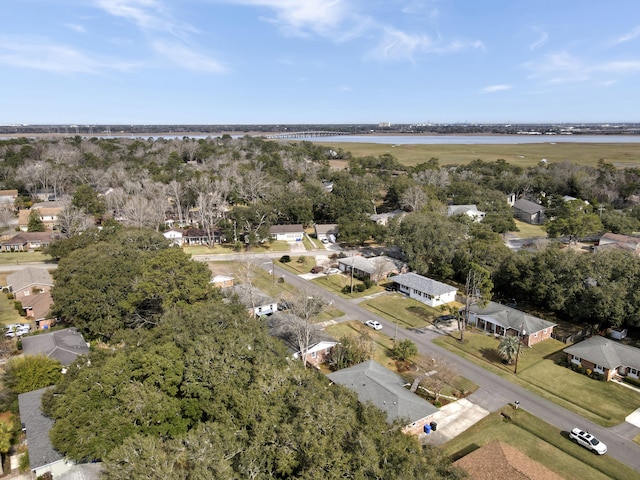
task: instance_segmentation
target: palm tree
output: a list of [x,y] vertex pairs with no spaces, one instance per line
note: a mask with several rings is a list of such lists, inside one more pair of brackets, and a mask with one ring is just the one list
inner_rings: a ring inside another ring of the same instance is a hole
[[519,350],[520,338],[517,336],[506,336],[502,338],[498,347],[498,353],[510,366],[513,362],[519,354]]

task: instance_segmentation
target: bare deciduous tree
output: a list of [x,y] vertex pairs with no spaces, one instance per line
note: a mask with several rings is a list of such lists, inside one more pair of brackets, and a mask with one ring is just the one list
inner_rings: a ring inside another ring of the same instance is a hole
[[313,323],[312,319],[316,317],[328,308],[328,305],[322,298],[309,295],[303,290],[299,295],[288,297],[286,301],[293,316],[288,325],[290,329],[293,340],[300,353],[300,357],[306,368],[306,363],[307,353],[319,330],[318,326]]
[[402,194],[400,198],[400,203],[402,207],[408,208],[412,211],[418,211],[422,209],[428,202],[428,197],[423,188],[417,185],[413,185],[406,189]]
[[69,238],[84,231],[94,225],[94,221],[91,217],[75,207],[69,206],[62,211],[58,217],[58,224],[60,232],[65,238]]

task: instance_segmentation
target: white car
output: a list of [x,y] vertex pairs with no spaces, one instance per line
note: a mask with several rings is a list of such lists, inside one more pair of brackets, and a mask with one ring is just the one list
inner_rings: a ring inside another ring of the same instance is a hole
[[365,323],[365,325],[371,328],[376,330],[380,330],[382,329],[382,325],[377,321],[373,320],[367,320]]
[[17,336],[20,337],[29,333],[30,333],[31,327],[29,324],[13,324],[5,326],[6,330],[5,335],[8,338],[13,338]]
[[607,453],[607,446],[591,434],[578,428],[574,428],[569,434],[569,438],[576,443],[600,455]]
[[325,272],[328,274],[338,274],[342,272],[337,268],[330,268]]

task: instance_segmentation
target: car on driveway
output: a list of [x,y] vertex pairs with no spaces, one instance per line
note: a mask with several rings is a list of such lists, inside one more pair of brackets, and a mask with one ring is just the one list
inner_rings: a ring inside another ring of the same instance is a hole
[[342,272],[337,268],[330,268],[325,272],[328,274],[338,274]]
[[31,327],[29,324],[14,324],[5,326],[5,336],[8,338],[21,337],[26,334],[30,333]]
[[367,320],[365,323],[365,325],[371,328],[376,330],[380,330],[382,329],[382,325],[377,321],[373,320]]
[[314,274],[322,273],[324,271],[324,267],[320,266],[313,266],[310,271]]
[[569,434],[569,438],[576,443],[600,455],[607,453],[607,446],[587,431],[584,431],[579,428],[573,428]]

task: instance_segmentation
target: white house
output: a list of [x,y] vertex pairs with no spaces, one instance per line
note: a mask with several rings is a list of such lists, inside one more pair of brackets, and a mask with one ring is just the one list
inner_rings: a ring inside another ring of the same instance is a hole
[[413,273],[407,273],[391,277],[391,279],[397,286],[398,291],[406,294],[411,298],[417,300],[430,306],[435,307],[455,301],[457,288],[441,282]]
[[179,230],[173,229],[171,229],[163,233],[163,236],[169,240],[174,244],[181,247],[183,244],[183,232]]
[[447,216],[462,215],[466,215],[476,222],[479,222],[483,220],[486,214],[485,212],[479,211],[475,205],[449,205],[448,207]]
[[289,225],[275,225],[271,226],[270,230],[270,234],[272,239],[290,242],[295,242],[302,241],[304,236],[304,229],[303,225],[299,224],[291,224]]
[[[338,343],[334,341],[320,341],[309,346],[306,350],[305,363],[310,364],[316,367],[325,362],[326,362],[332,350]],[[293,354],[293,358],[298,359],[303,355],[301,350]]]

